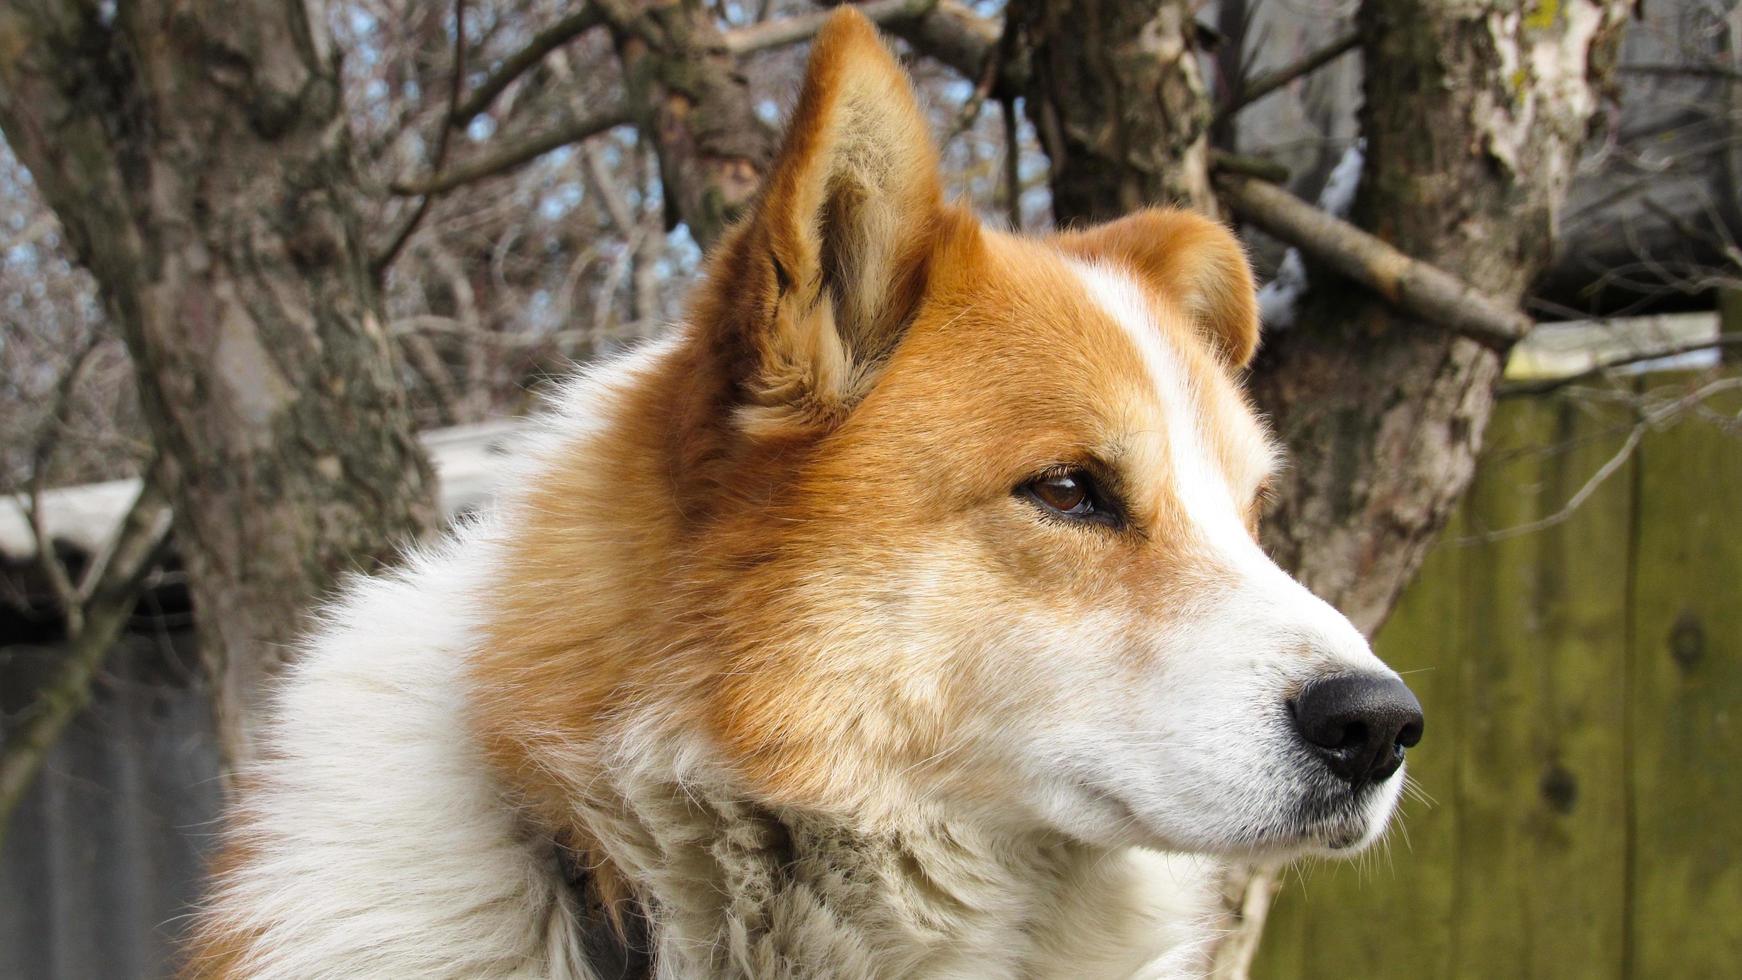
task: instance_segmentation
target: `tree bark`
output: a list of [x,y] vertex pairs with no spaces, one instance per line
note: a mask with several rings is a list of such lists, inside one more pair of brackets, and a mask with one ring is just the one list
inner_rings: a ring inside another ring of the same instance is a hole
[[707,7],[699,0],[595,0],[605,5],[624,74],[627,102],[641,132],[656,147],[669,228],[685,222],[696,244],[706,250],[754,197],[775,150],[776,132],[755,113],[749,85]]
[[[1591,119],[1605,91],[1617,40],[1632,0],[1576,0],[1547,7],[1523,0],[1495,3],[1434,0],[1367,0],[1360,13],[1367,71],[1362,126],[1367,142],[1366,167],[1352,216],[1355,223],[1411,257],[1451,272],[1490,298],[1516,306],[1554,255],[1556,221]],[[1370,633],[1380,626],[1469,483],[1502,363],[1501,352],[1401,314],[1384,300],[1321,272],[1301,311],[1302,328],[1268,337],[1251,382],[1293,456],[1266,524],[1266,541],[1276,558]]]
[[1026,111],[1049,158],[1055,222],[1060,226],[1109,220],[1148,204],[1173,203],[1214,214],[1215,204],[1209,181],[1208,134],[1212,113],[1198,65],[1193,5],[1183,0],[1135,3],[1128,0],[1014,0],[1006,13],[1030,57],[1024,89]]
[[222,746],[231,762],[248,759],[263,683],[292,651],[310,604],[346,573],[371,569],[432,525],[432,474],[412,431],[356,211],[356,176],[340,98],[338,62],[319,18],[298,2],[279,0],[88,2],[17,0],[0,8],[0,127],[61,219],[76,254],[92,270],[135,363],[145,413],[165,464],[163,475],[176,517],[174,532],[198,610],[202,651],[215,682]]

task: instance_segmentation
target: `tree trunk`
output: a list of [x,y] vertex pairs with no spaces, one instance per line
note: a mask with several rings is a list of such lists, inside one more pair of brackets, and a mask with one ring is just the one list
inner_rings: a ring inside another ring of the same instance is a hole
[[178,543],[198,610],[202,650],[216,683],[220,732],[230,761],[249,758],[262,683],[291,652],[310,603],[346,573],[370,570],[432,525],[432,475],[412,432],[355,208],[356,180],[340,97],[338,63],[318,16],[287,0],[88,2],[15,0],[0,8],[0,126],[64,225],[74,250],[94,274],[135,362],[144,410],[163,456]]
[[776,133],[755,112],[749,86],[705,4],[697,0],[603,0],[622,65],[630,109],[644,138],[650,139],[657,152],[669,228],[683,221],[697,244],[706,250],[754,197],[775,150]]
[[1173,203],[1215,213],[1208,171],[1208,130],[1212,115],[1196,57],[1193,5],[1182,0],[1135,2],[1128,0],[1015,0],[1007,12],[1031,56],[1023,89],[1026,111],[1051,162],[1050,179],[1057,225],[1110,220],[1147,204]]
[[[1362,126],[1367,142],[1366,165],[1352,220],[1405,253],[1446,270],[1502,303],[1517,304],[1553,256],[1557,216],[1610,72],[1612,53],[1632,0],[1577,0],[1547,7],[1525,0],[1497,4],[1438,0],[1367,0],[1360,14],[1367,69]],[[1251,382],[1255,395],[1277,426],[1293,457],[1267,524],[1266,543],[1281,562],[1370,633],[1380,627],[1471,478],[1502,362],[1501,354],[1435,326],[1404,319],[1381,300],[1321,274],[1301,310],[1301,328],[1269,337]]]

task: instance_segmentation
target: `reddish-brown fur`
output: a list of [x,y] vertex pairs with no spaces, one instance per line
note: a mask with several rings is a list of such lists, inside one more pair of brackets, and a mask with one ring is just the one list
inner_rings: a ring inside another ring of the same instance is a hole
[[[768,803],[851,808],[865,751],[896,770],[932,756],[946,740],[952,713],[988,696],[983,664],[947,665],[923,698],[897,689],[868,712],[848,706],[855,693],[811,652],[816,628],[851,620],[804,578],[817,573],[809,555],[870,574],[895,556],[947,542],[988,555],[978,571],[1013,604],[1090,606],[1112,602],[1159,608],[1193,583],[1190,557],[1169,546],[1184,518],[1165,496],[1144,501],[1143,537],[1117,541],[1036,532],[1007,503],[1012,487],[1043,467],[1098,450],[1117,455],[1124,434],[1106,393],[1152,398],[1148,376],[1115,323],[1085,301],[1059,252],[1129,267],[1153,292],[1161,324],[1178,332],[1192,371],[1235,400],[1228,372],[1249,359],[1257,339],[1250,275],[1238,244],[1215,222],[1183,212],[1149,211],[1109,226],[1034,243],[987,232],[965,211],[939,204],[929,146],[903,163],[920,171],[901,177],[908,247],[891,259],[885,314],[859,323],[846,344],[875,382],[772,384],[814,305],[828,302],[833,268],[796,202],[819,182],[809,169],[828,157],[829,116],[847,71],[884,73],[891,94],[907,91],[872,30],[859,17],[838,15],[821,36],[790,137],[761,204],[711,258],[683,351],[631,396],[602,450],[536,488],[496,599],[500,613],[477,670],[490,695],[478,719],[498,763],[559,827],[572,818],[576,779],[551,777],[550,753],[592,743],[651,698],[680,700]],[[620,526],[620,540],[576,539],[575,529],[596,527],[604,508]],[[857,666],[887,676],[932,674],[937,664],[876,663]],[[739,425],[742,408],[792,407],[772,424]],[[602,615],[597,597],[596,565],[618,576]],[[1029,544],[995,558],[975,545],[992,538]]]
[[[485,634],[472,662],[473,724],[500,779],[542,833],[559,842],[595,842],[582,810],[612,806],[597,778],[618,737],[655,710],[715,747],[757,802],[874,818],[879,785],[933,763],[960,720],[1031,695],[1010,665],[910,653],[876,612],[887,569],[946,554],[949,578],[937,584],[976,616],[1108,607],[1160,622],[1178,597],[1205,585],[1151,431],[1155,386],[1121,326],[1087,299],[1068,257],[1115,265],[1136,276],[1212,412],[1244,412],[1232,375],[1250,358],[1258,336],[1250,274],[1238,244],[1214,221],[1181,212],[1149,211],[1105,227],[1035,241],[984,230],[968,211],[941,203],[934,154],[906,80],[862,16],[841,12],[819,34],[789,136],[760,201],[710,258],[679,347],[610,406],[604,434],[546,469],[513,510]],[[1051,465],[1139,464],[1146,478],[1126,486],[1135,533],[1115,535],[1049,526],[1012,501],[1012,489]],[[205,922],[206,976],[227,976],[251,937],[226,926],[222,911]],[[1253,463],[1232,443],[1216,447],[1232,486],[1254,486]],[[626,891],[601,852],[589,856],[608,888]]]

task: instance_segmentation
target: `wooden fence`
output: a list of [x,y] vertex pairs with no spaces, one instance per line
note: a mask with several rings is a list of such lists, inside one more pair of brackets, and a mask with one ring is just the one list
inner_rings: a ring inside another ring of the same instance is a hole
[[[1502,402],[1475,489],[1377,642],[1380,654],[1404,674],[1425,705],[1426,739],[1410,755],[1411,776],[1431,802],[1411,799],[1384,849],[1353,864],[1318,863],[1285,872],[1256,966],[1255,978],[1677,978],[1742,976],[1742,438],[1734,428],[1742,398],[1722,400],[1731,428],[1682,412],[1677,422],[1634,436],[1634,413],[1612,403],[1555,396]],[[1659,377],[1652,390],[1665,399],[1690,390],[1694,382]]]

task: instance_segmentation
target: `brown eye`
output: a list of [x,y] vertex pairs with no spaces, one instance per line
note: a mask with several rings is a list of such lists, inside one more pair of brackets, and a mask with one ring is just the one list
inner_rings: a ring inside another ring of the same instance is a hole
[[1035,496],[1048,507],[1058,512],[1075,516],[1088,511],[1092,508],[1087,481],[1073,474],[1067,473],[1041,478],[1030,485]]
[[1027,497],[1049,515],[1119,526],[1121,520],[1117,510],[1101,492],[1092,477],[1083,469],[1071,468],[1045,474],[1032,480],[1018,488],[1019,494]]

